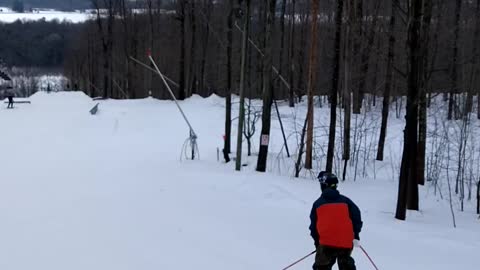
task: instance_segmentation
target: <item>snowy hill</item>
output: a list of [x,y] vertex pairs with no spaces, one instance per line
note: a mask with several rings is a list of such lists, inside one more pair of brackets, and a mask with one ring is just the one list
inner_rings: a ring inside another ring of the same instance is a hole
[[[98,116],[91,116],[88,111],[97,103],[82,93],[37,93],[30,98],[31,104],[19,104],[14,110],[0,109],[2,151],[2,176],[0,180],[0,269],[11,270],[86,270],[212,269],[216,270],[281,269],[314,249],[308,229],[311,204],[319,195],[319,186],[305,171],[301,179],[290,178],[292,160],[276,158],[283,148],[277,121],[273,125],[270,164],[271,172],[264,174],[254,172],[255,158],[250,159],[241,173],[234,172],[233,165],[217,162],[217,147],[221,147],[224,121],[224,100],[215,96],[205,99],[194,97],[181,102],[199,137],[201,161],[180,161],[180,150],[188,135],[188,130],[173,102],[152,99],[119,101],[100,101]],[[457,228],[453,229],[448,201],[434,195],[431,187],[421,188],[421,212],[409,214],[406,223],[393,219],[397,192],[396,166],[404,121],[392,117],[389,128],[389,162],[367,164],[367,169],[376,166],[376,172],[368,171],[365,177],[340,183],[340,191],[352,199],[360,206],[364,220],[364,229],[361,235],[363,245],[381,269],[396,270],[412,269],[425,270],[470,269],[478,264],[475,256],[480,248],[479,220],[475,217],[471,203],[463,213],[456,211]],[[286,132],[290,134],[296,129],[293,115],[303,116],[306,108],[304,104],[293,110],[281,104],[281,115],[285,117]],[[359,269],[373,269],[363,254],[357,249],[353,254]],[[316,111],[319,123],[328,124],[327,107]],[[291,269],[311,269],[312,257]],[[295,149],[295,136],[290,136],[291,150]],[[375,116],[369,117],[372,124],[378,120]]]
[[5,7],[0,7],[0,22],[7,23],[11,23],[17,20],[28,21],[32,21],[43,20],[50,21],[55,20],[72,22],[73,23],[80,23],[84,22],[90,18],[90,14],[83,12],[76,11],[74,12],[68,12],[53,10],[45,9],[47,10],[39,10],[32,12],[28,12],[20,13],[13,11],[9,8]]

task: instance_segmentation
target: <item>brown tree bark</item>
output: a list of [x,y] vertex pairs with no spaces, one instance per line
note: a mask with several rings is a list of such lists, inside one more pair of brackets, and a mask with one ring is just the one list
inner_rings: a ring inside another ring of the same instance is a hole
[[307,128],[306,154],[305,161],[305,169],[312,169],[313,138],[314,120],[314,108],[313,99],[315,87],[316,80],[317,64],[317,42],[318,22],[319,0],[311,0],[311,25],[309,57],[308,80],[308,92],[307,96],[308,100],[308,108],[307,117],[308,121]]

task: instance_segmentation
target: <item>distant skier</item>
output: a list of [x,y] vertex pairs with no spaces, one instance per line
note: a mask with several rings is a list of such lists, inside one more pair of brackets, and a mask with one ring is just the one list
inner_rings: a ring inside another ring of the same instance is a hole
[[313,270],[331,270],[334,264],[338,261],[338,266],[340,270],[356,270],[355,262],[351,255],[354,244],[358,243],[359,239],[359,234],[363,225],[359,208],[348,198],[340,194],[337,189],[338,183],[338,178],[333,174],[325,172],[321,172],[318,177],[321,185],[322,195],[313,205],[310,216],[311,222],[310,229],[317,251]]
[[8,104],[7,108],[14,108],[14,103],[13,99],[14,95],[12,91],[9,91],[7,94]]

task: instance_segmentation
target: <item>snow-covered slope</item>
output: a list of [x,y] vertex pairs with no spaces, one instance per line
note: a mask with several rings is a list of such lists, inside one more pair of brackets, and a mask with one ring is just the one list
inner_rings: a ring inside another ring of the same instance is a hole
[[[173,102],[150,99],[130,101],[100,101],[99,114],[93,117],[88,111],[97,103],[81,93],[38,93],[30,98],[32,105],[18,105],[14,110],[0,109],[2,153],[0,160],[2,175],[0,179],[0,269],[9,270],[100,270],[201,269],[224,270],[266,269],[279,270],[314,249],[308,232],[310,206],[320,193],[318,183],[304,177],[299,180],[285,176],[289,170],[274,170],[265,174],[255,173],[253,165],[245,167],[241,173],[234,172],[233,165],[217,162],[217,147],[221,147],[223,131],[223,99],[216,97],[205,99],[194,97],[181,102],[199,137],[201,161],[179,161],[181,148],[189,132]],[[469,207],[467,213],[456,213],[458,229],[453,229],[447,201],[438,199],[425,188],[421,190],[421,212],[409,214],[406,223],[393,219],[397,188],[396,181],[386,172],[394,170],[385,164],[375,179],[362,179],[341,183],[340,191],[349,196],[360,206],[364,219],[364,229],[361,235],[362,243],[381,269],[398,270],[410,269],[431,270],[471,269],[477,266],[476,255],[480,247],[479,222]],[[389,146],[399,144],[395,140],[401,137],[401,121],[392,120]],[[356,249],[353,255],[360,269],[373,269],[363,254]],[[278,124],[274,123],[272,149],[278,153],[281,146]],[[312,257],[291,269],[311,269]],[[318,109],[319,121],[325,121],[328,108]],[[291,109],[281,105],[281,115],[292,115]],[[285,120],[288,132],[293,129],[291,120]],[[271,158],[270,168],[275,168],[276,158]]]
[[40,20],[53,21],[51,20],[68,21],[74,23],[79,23],[84,22],[90,18],[90,15],[87,13],[77,12],[67,12],[52,10],[37,10],[39,11],[21,13],[15,12],[8,8],[0,7],[0,22],[9,23],[19,20],[33,21]]

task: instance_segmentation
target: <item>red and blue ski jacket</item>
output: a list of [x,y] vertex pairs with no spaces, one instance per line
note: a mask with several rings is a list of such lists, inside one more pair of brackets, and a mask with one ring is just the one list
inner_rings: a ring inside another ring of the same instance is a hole
[[361,214],[359,208],[348,198],[342,195],[335,189],[328,188],[322,192],[321,196],[313,205],[310,216],[311,222],[310,227],[311,235],[314,240],[315,246],[319,245],[340,248],[353,248],[353,240],[358,239],[363,223],[361,219]]

